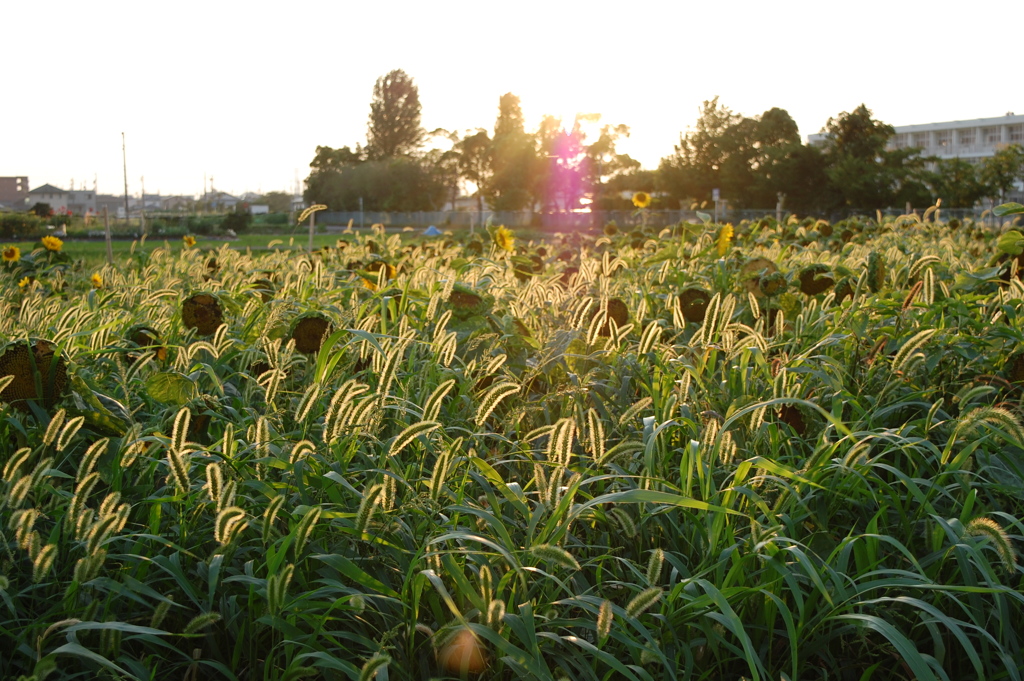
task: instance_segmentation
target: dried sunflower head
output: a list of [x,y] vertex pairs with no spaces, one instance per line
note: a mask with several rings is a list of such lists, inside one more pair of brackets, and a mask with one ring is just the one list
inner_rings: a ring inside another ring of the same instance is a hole
[[1018,352],[1008,357],[1003,367],[1007,380],[1013,383],[1024,383],[1024,352]]
[[256,279],[252,284],[252,290],[260,296],[261,300],[265,303],[269,302],[274,296],[276,292],[276,287],[273,282],[265,278]]
[[807,295],[816,295],[825,291],[832,287],[835,283],[828,266],[820,263],[810,265],[804,268],[799,272],[800,290]]
[[455,284],[448,298],[447,302],[452,310],[453,317],[464,320],[474,316],[485,314],[491,310],[493,299],[488,295],[476,292],[472,288],[459,284]]
[[835,304],[838,305],[842,303],[846,298],[854,296],[854,284],[850,277],[844,277],[835,285]]
[[[125,335],[125,340],[136,348],[142,349],[153,350],[157,359],[163,361],[167,359],[167,348],[162,344],[158,332],[148,325],[138,324],[130,328]],[[128,357],[129,361],[134,362],[140,359],[141,355],[129,352]]]
[[24,412],[30,412],[29,402],[41,399],[45,408],[49,410],[61,399],[67,389],[68,377],[66,360],[55,344],[46,340],[34,339],[27,341],[16,341],[8,344],[0,353],[0,376],[14,376],[14,380],[0,393],[0,400]]
[[689,287],[681,292],[677,298],[677,302],[681,313],[687,322],[700,323],[704,321],[707,309],[711,296],[707,291],[699,287]]
[[205,293],[199,293],[191,296],[182,303],[182,320],[186,327],[196,329],[200,336],[209,336],[216,332],[223,322],[223,313],[219,302],[215,296]]
[[778,295],[786,291],[787,283],[785,276],[780,272],[776,272],[760,278],[759,288],[762,295],[770,297]]
[[739,279],[741,283],[747,291],[759,297],[764,295],[761,290],[760,286],[762,278],[766,277],[778,272],[778,268],[772,261],[762,257],[752,259],[745,264],[740,272]]
[[[627,307],[621,299],[615,298],[609,298],[605,304],[607,312],[607,319],[598,332],[600,336],[607,337],[611,335],[611,321],[613,320],[619,329],[629,322],[629,312]],[[592,305],[589,317],[592,320],[599,312],[601,305]]]
[[297,318],[292,328],[290,336],[295,340],[296,350],[305,354],[315,354],[319,351],[325,338],[330,334],[331,325],[327,318],[318,313],[307,313]]

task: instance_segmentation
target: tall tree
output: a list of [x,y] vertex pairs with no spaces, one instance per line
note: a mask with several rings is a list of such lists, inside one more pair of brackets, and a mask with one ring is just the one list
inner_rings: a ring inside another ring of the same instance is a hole
[[[750,118],[733,113],[729,108],[720,105],[717,97],[704,102],[696,127],[682,137],[673,155],[662,160],[660,168],[660,182],[674,200],[684,201],[688,199],[710,200],[713,188],[719,188],[723,197],[728,199],[733,206],[767,207],[775,204],[778,183],[783,175],[781,163],[791,172],[802,166],[809,170],[813,167],[813,160],[800,155],[801,144],[796,124],[786,110],[772,108],[758,117]],[[790,159],[798,156],[811,164],[794,164]],[[814,182],[813,172],[804,179]]]
[[454,146],[457,155],[459,172],[462,179],[469,181],[476,187],[475,196],[477,200],[478,211],[482,211],[484,199],[488,192],[491,176],[492,154],[492,142],[486,130],[479,129],[457,141]]
[[492,175],[487,198],[495,210],[522,210],[531,204],[531,179],[537,163],[534,139],[526,132],[519,98],[510,92],[500,97],[498,117],[495,124],[492,148]]
[[923,170],[922,160],[917,156],[918,150],[913,148],[890,150],[886,149],[887,142],[896,133],[893,127],[873,118],[872,112],[862,103],[852,112],[844,112],[835,118],[830,118],[826,126],[827,136],[825,149],[828,162],[828,174],[835,193],[835,203],[862,210],[872,210],[898,204],[916,185],[918,177]]
[[1004,202],[1007,195],[1024,176],[1024,149],[1018,144],[1014,144],[997,151],[993,156],[986,159],[981,167],[980,178],[987,188],[991,198]]
[[410,76],[399,68],[377,79],[373,91],[367,136],[367,156],[373,160],[414,155],[421,147],[427,135],[421,125],[421,108],[417,88]]
[[942,199],[944,207],[955,208],[966,208],[973,207],[977,201],[986,195],[988,189],[979,178],[979,174],[975,166],[969,162],[960,158],[938,160],[930,183],[935,196]]

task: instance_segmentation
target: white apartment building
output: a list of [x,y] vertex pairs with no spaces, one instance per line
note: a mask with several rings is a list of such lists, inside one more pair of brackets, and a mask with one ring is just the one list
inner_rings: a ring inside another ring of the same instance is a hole
[[[1001,117],[901,126],[895,126],[895,134],[888,142],[888,149],[919,148],[922,156],[932,156],[942,159],[960,158],[971,163],[977,163],[995,154],[999,149],[1012,144],[1024,145],[1024,115],[1007,114]],[[823,146],[827,137],[826,132],[808,135],[808,143],[817,146]]]

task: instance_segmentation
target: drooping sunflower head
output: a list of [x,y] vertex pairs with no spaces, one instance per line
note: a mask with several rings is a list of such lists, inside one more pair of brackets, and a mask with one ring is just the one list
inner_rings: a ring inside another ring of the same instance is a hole
[[451,307],[453,316],[457,319],[464,320],[474,316],[485,314],[490,311],[493,305],[493,298],[485,293],[476,291],[469,287],[459,284],[455,284],[448,298],[447,303]]
[[643,209],[648,207],[651,203],[651,196],[648,192],[640,191],[633,194],[632,201],[633,205],[637,208]]
[[780,272],[775,272],[760,279],[759,287],[762,294],[769,297],[775,296],[785,292],[787,285],[786,277]]
[[15,262],[20,259],[21,255],[20,249],[16,246],[10,246],[3,249],[2,254],[2,258],[4,262]]
[[308,313],[298,318],[292,329],[291,338],[295,340],[295,349],[305,354],[315,354],[319,351],[325,338],[330,333],[331,325],[327,318],[318,313]]
[[603,306],[606,311],[606,320],[598,332],[601,337],[609,337],[611,334],[611,321],[614,320],[616,328],[620,328],[626,325],[629,321],[629,311],[624,301],[618,298],[610,298],[606,302],[598,304],[592,305],[590,309],[589,319],[592,320],[597,316]]
[[[156,359],[163,361],[167,359],[167,349],[162,343],[158,332],[150,326],[143,324],[138,324],[130,328],[125,335],[125,339],[128,343],[137,348],[150,350],[154,352]],[[134,362],[141,358],[140,354],[132,352],[128,352],[128,358],[130,362]]]
[[801,270],[799,274],[800,288],[801,292],[807,295],[816,295],[825,291],[832,287],[835,282],[827,265],[819,263],[810,265]]
[[677,303],[684,318],[687,322],[700,323],[704,321],[708,305],[711,298],[710,294],[702,288],[698,287],[691,287],[682,291],[677,298]]
[[845,277],[839,281],[835,286],[834,293],[835,293],[834,304],[839,305],[847,298],[852,298],[855,292],[854,285],[850,277]]
[[186,327],[196,329],[200,336],[208,336],[214,334],[223,322],[223,313],[219,301],[212,295],[204,293],[198,293],[185,300],[182,306],[182,319]]
[[252,284],[252,288],[253,292],[259,295],[263,303],[265,303],[272,299],[276,292],[276,285],[269,279],[265,278],[261,278],[255,280]]
[[494,231],[494,241],[498,248],[507,252],[511,252],[514,247],[514,242],[515,238],[512,232],[503,225],[501,225]]
[[41,400],[46,409],[52,408],[62,397],[67,387],[68,381],[67,367],[65,359],[53,342],[36,339],[28,341],[18,341],[7,345],[0,354],[0,376],[14,376],[14,380],[0,393],[0,401],[6,402],[23,411],[30,412],[29,401]]
[[62,240],[53,236],[42,236],[41,242],[45,249],[52,252],[59,252],[62,250],[63,244]]
[[763,278],[778,272],[778,267],[772,261],[762,257],[750,259],[742,268],[739,277],[740,281],[746,290],[758,297],[763,296],[760,285]]

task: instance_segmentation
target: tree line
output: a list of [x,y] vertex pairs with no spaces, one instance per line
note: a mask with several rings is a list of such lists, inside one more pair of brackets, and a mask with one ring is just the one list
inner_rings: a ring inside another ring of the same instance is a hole
[[493,129],[482,128],[461,132],[423,129],[418,89],[410,75],[399,69],[378,78],[373,89],[365,146],[317,147],[304,198],[338,211],[406,211],[437,210],[458,197],[463,187],[472,186],[477,209],[559,212],[588,207],[596,209],[629,209],[631,192],[646,191],[654,195],[654,208],[680,209],[710,202],[715,188],[735,208],[769,208],[781,197],[787,210],[807,213],[846,209],[872,210],[883,207],[931,205],[939,197],[947,207],[969,207],[986,198],[1002,200],[1024,174],[1024,148],[1011,144],[977,165],[964,160],[923,157],[917,148],[889,149],[895,128],[875,119],[865,104],[829,119],[825,127],[826,139],[822,147],[802,143],[796,123],[785,109],[773,108],[756,117],[743,116],[720,104],[717,97],[704,102],[696,125],[681,136],[672,153],[662,159],[657,170],[642,169],[639,162],[616,149],[618,141],[629,135],[629,126],[602,123],[598,114],[578,115],[572,123],[545,115],[536,130],[527,132],[519,98],[509,92],[501,96]]

